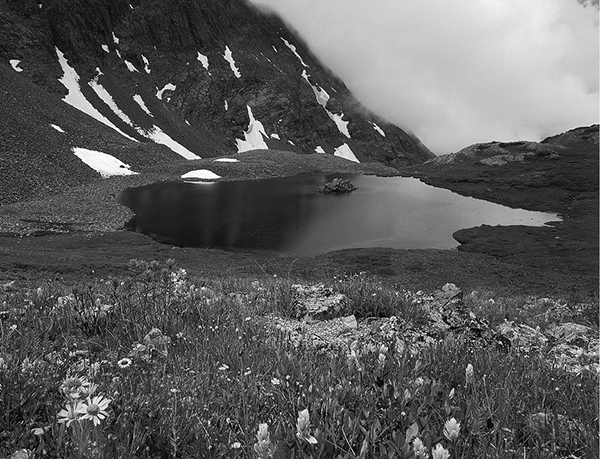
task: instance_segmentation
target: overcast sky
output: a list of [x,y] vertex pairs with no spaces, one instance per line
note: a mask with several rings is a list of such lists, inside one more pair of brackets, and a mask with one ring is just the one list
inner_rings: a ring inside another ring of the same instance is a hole
[[357,99],[374,112],[399,126],[412,131],[436,154],[450,153],[476,142],[522,140],[537,140],[579,126],[597,123],[599,118],[598,79],[599,69],[598,11],[595,6],[585,8],[573,0],[250,0],[255,4],[271,7],[304,39],[314,54],[346,83]]

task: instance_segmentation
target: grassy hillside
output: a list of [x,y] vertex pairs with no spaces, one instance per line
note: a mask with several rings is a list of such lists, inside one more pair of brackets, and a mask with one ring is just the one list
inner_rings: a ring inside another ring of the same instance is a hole
[[[25,448],[36,457],[110,458],[293,457],[320,458],[427,457],[420,452],[437,449],[438,457],[597,457],[598,453],[598,403],[598,374],[583,362],[580,369],[556,367],[552,355],[535,343],[529,348],[501,348],[472,339],[428,337],[429,344],[407,347],[407,335],[393,330],[422,329],[428,322],[427,293],[390,288],[373,275],[363,274],[320,279],[329,287],[348,296],[352,305],[347,311],[360,321],[379,320],[386,332],[339,347],[319,344],[323,339],[302,340],[297,332],[309,323],[288,328],[277,325],[295,320],[294,283],[303,279],[266,275],[246,277],[217,274],[191,275],[171,263],[131,261],[125,274],[66,285],[54,280],[31,282],[28,287],[5,284],[2,294],[0,350],[1,457]],[[464,301],[469,310],[495,327],[509,319],[545,332],[559,322],[575,322],[598,328],[596,304],[547,299],[539,301],[521,296],[495,297],[481,291],[468,294]]]

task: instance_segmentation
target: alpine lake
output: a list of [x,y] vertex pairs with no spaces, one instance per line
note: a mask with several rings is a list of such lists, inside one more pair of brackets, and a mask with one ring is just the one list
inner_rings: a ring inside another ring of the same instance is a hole
[[[346,248],[386,247],[398,249],[452,249],[459,246],[452,236],[457,230],[483,225],[510,225],[541,226],[560,219],[559,215],[511,208],[427,185],[414,178],[342,174],[328,175],[307,175],[261,180],[198,182],[163,182],[123,190],[116,199],[135,213],[130,227],[161,242],[179,246],[220,248],[234,250],[263,251],[284,255],[314,255]],[[336,194],[318,193],[317,189],[336,177],[350,180],[358,189],[350,193]]]

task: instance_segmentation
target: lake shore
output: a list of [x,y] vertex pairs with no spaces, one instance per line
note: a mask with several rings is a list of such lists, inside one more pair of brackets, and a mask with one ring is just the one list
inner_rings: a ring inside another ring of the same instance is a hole
[[[591,230],[576,224],[579,220],[567,219],[563,223],[541,228],[515,227],[482,227],[462,230],[456,235],[466,243],[457,250],[410,250],[372,249],[343,250],[315,257],[290,258],[264,252],[248,252],[176,247],[158,243],[148,237],[124,230],[133,215],[129,209],[115,201],[115,196],[126,187],[139,186],[163,180],[178,180],[182,174],[194,169],[208,169],[228,180],[257,179],[316,173],[360,173],[392,176],[410,174],[373,163],[356,163],[325,155],[300,155],[288,152],[256,151],[236,156],[241,162],[228,163],[205,159],[191,162],[183,161],[154,172],[137,175],[102,179],[90,185],[72,188],[59,195],[0,207],[0,245],[2,281],[56,276],[73,279],[108,275],[122,271],[130,259],[158,259],[175,258],[180,265],[193,272],[228,273],[235,272],[241,275],[260,275],[266,271],[273,275],[283,276],[293,273],[315,280],[340,273],[365,271],[380,276],[390,283],[409,285],[417,289],[438,288],[447,282],[453,282],[462,287],[545,295],[551,293],[589,297],[597,296],[597,260],[589,234],[593,231],[593,222],[588,224]],[[592,247],[583,254],[579,240],[570,236],[575,231],[586,231],[584,242]],[[556,247],[558,242],[568,242],[567,247]]]

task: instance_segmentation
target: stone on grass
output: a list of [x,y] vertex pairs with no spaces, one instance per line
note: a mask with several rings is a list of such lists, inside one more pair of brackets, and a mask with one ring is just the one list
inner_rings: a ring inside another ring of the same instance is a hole
[[345,295],[339,292],[335,292],[332,288],[325,287],[323,284],[311,285],[294,284],[291,288],[292,290],[292,303],[295,309],[297,318],[301,319],[326,320],[343,316],[350,312],[351,300]]
[[529,326],[522,324],[517,324],[512,321],[506,321],[497,327],[498,333],[510,341],[512,348],[528,353],[542,350],[546,347],[548,340],[541,331],[535,329]]
[[590,327],[584,325],[573,323],[563,323],[558,325],[553,325],[546,330],[546,333],[552,341],[561,344],[568,344],[586,348],[591,338],[597,337],[597,332]]

